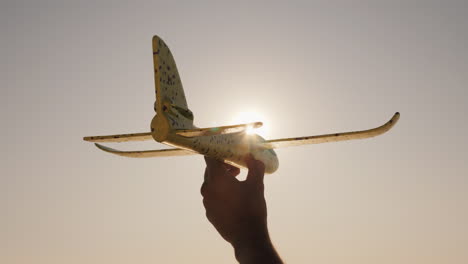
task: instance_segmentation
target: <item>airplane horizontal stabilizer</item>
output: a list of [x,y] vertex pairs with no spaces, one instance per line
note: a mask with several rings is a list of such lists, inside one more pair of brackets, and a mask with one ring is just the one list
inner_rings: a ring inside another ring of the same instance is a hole
[[154,150],[136,151],[122,151],[114,149],[95,143],[96,147],[106,152],[126,157],[138,158],[161,157],[175,156],[194,155],[198,153],[191,151],[183,149],[175,149],[177,148],[169,149]]
[[261,122],[256,122],[252,123],[242,124],[236,125],[218,127],[204,128],[191,129],[177,130],[174,132],[178,135],[186,137],[187,137],[210,136],[215,135],[235,133],[241,132],[246,130],[249,128],[258,128],[262,126],[264,124]]
[[144,133],[121,134],[117,135],[95,136],[85,137],[83,138],[85,141],[96,142],[121,142],[138,141],[153,140],[152,136],[150,132],[146,132]]
[[316,144],[341,141],[359,139],[363,139],[377,136],[382,134],[386,132],[392,128],[397,122],[400,116],[401,115],[397,112],[388,122],[381,126],[373,129],[359,131],[339,133],[330,134],[313,136],[304,137],[288,138],[271,140],[265,141],[262,145],[262,147],[269,149],[279,148],[284,147],[296,146],[308,144]]

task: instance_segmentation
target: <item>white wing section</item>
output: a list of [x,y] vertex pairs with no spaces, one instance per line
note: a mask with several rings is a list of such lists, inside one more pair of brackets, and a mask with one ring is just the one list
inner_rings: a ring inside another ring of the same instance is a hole
[[227,126],[218,127],[204,128],[191,129],[183,130],[177,130],[174,132],[178,135],[186,137],[210,136],[215,135],[235,133],[236,133],[244,131],[249,128],[258,128],[262,126],[264,124],[261,122],[255,122],[253,123],[243,124]]
[[382,134],[386,132],[392,128],[397,122],[399,120],[400,114],[397,112],[388,122],[381,126],[373,129],[359,131],[339,133],[330,134],[313,136],[303,137],[289,138],[270,140],[266,141],[261,145],[268,149],[303,145],[306,144],[316,144],[341,141],[359,139],[363,139],[377,136]]
[[96,147],[106,152],[126,157],[138,158],[161,157],[177,156],[194,155],[198,153],[191,151],[183,149],[175,149],[177,148],[169,149],[154,150],[136,151],[122,151],[114,149],[95,143]]

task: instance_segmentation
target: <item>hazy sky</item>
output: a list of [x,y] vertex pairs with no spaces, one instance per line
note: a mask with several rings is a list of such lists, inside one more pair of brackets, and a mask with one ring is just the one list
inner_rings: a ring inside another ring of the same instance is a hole
[[[161,36],[171,48],[177,63],[189,104],[198,126],[227,125],[242,111],[254,111],[265,118],[266,138],[292,137],[371,128],[385,122],[398,110],[401,114],[400,122],[389,133],[375,139],[279,149],[280,168],[276,173],[265,178],[271,236],[281,255],[288,263],[354,264],[417,263],[468,263],[468,121],[468,1],[342,1],[288,1],[283,3],[228,1],[130,1],[7,1],[0,2],[1,145],[7,149],[1,152],[0,181],[0,263],[68,263],[236,263],[232,251],[206,219],[199,192],[205,166],[201,156],[152,159],[128,159],[104,153],[83,140],[82,136],[148,131],[153,112],[154,97],[151,40],[153,34]],[[133,144],[110,144],[121,149],[162,148],[156,142]]]

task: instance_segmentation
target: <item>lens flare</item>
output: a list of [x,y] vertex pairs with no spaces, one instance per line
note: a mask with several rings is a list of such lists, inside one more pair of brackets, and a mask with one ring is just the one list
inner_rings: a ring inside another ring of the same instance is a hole
[[231,120],[232,124],[242,124],[256,122],[258,121],[263,122],[263,126],[259,128],[254,128],[250,126],[246,128],[246,134],[250,135],[254,134],[258,134],[262,136],[262,137],[266,137],[267,135],[268,129],[267,125],[268,125],[266,118],[261,114],[257,111],[242,111],[244,112],[240,112]]

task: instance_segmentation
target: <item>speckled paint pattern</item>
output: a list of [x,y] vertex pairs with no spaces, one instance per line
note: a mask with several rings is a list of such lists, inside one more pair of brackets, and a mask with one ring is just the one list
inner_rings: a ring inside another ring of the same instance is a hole
[[157,36],[154,36],[152,40],[153,50],[153,56],[155,79],[156,107],[155,111],[159,113],[163,106],[162,102],[166,101],[181,108],[188,110],[188,106],[186,100],[181,79],[179,75],[175,61],[169,48],[163,40]]
[[244,156],[251,152],[258,159],[265,163],[266,171],[270,173],[274,172],[278,167],[278,160],[274,151],[266,149],[262,150],[254,147],[260,142],[265,142],[259,135],[247,135],[242,129],[241,132],[207,136],[189,137],[185,137],[177,134],[177,130],[186,129],[197,129],[193,124],[193,115],[188,107],[183,88],[181,79],[178,72],[173,55],[166,43],[159,36],[154,36],[152,41],[153,47],[153,54],[156,98],[155,107],[156,114],[151,124],[151,128],[154,138],[159,142],[180,148],[194,151],[198,153],[225,161],[239,167],[245,167]]
[[278,158],[273,149],[275,148],[349,140],[370,138],[383,134],[392,128],[398,120],[400,115],[398,112],[384,125],[367,130],[328,134],[324,135],[266,140],[259,135],[246,133],[246,127],[258,127],[263,124],[259,122],[248,124],[208,128],[198,128],[193,124],[194,116],[188,107],[182,84],[173,55],[165,42],[159,36],[154,36],[152,41],[156,100],[154,106],[156,114],[150,123],[151,133],[137,133],[118,135],[85,137],[84,140],[95,142],[118,142],[148,140],[152,138],[158,142],[175,147],[174,149],[151,150],[141,151],[121,151],[97,144],[95,145],[104,151],[123,156],[136,158],[151,157],[176,156],[198,154],[209,156],[241,168],[246,168],[245,155],[252,154],[257,159],[264,163],[266,173],[273,173],[279,168]]

